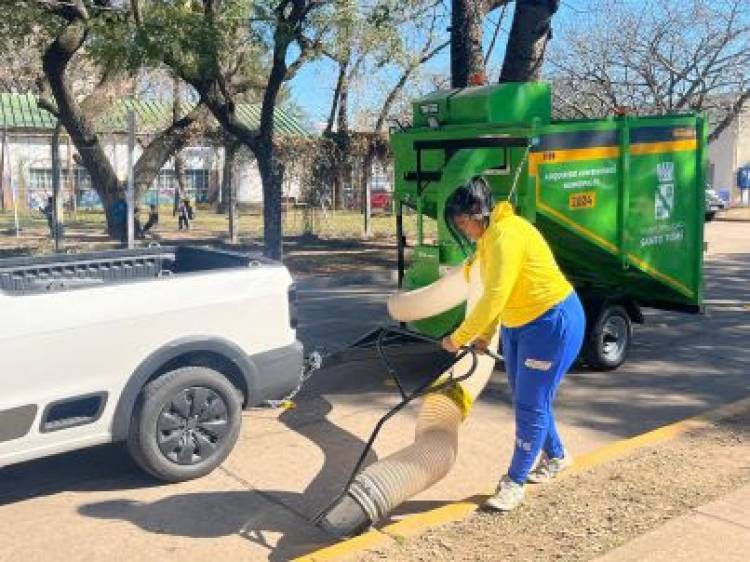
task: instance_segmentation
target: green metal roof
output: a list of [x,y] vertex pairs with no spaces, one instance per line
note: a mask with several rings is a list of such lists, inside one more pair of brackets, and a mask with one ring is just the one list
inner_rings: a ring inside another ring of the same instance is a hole
[[[172,121],[172,102],[124,99],[118,101],[98,118],[96,124],[97,131],[103,133],[125,133],[127,129],[127,113],[130,108],[134,108],[136,115],[136,129],[138,133],[156,133],[168,127]],[[37,98],[32,94],[0,93],[0,126],[7,129],[44,131],[53,129],[57,122],[54,116],[37,105]],[[274,114],[276,134],[294,136],[308,136],[309,134],[296,119],[277,107]],[[261,107],[256,104],[238,104],[236,110],[243,123],[252,129],[258,129],[260,122]]]

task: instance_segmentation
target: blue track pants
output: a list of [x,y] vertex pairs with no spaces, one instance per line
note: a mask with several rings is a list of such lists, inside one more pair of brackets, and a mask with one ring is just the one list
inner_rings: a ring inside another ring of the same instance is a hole
[[585,333],[585,315],[577,294],[573,292],[570,296],[528,324],[514,328],[502,328],[503,352],[508,379],[512,394],[516,425],[516,438],[514,452],[508,475],[512,480],[520,484],[525,482],[535,460],[542,449],[549,457],[561,458],[563,454],[563,445],[557,431],[552,406],[559,385],[579,353]]

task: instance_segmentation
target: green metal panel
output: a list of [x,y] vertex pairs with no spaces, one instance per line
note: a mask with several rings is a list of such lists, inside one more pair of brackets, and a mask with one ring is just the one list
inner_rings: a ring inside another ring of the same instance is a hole
[[[414,127],[391,135],[395,161],[395,195],[398,200],[438,220],[438,240],[435,249],[415,252],[410,261],[411,274],[407,273],[407,287],[422,286],[437,279],[436,255],[441,266],[459,263],[465,256],[445,225],[442,214],[446,200],[457,187],[476,174],[484,175],[498,200],[507,198],[516,171],[523,162],[515,201],[518,213],[536,224],[550,244],[566,274],[578,286],[629,295],[643,304],[657,306],[696,306],[702,303],[703,193],[705,178],[705,123],[695,115],[656,117],[614,117],[598,120],[549,121],[539,97],[545,89],[523,84],[495,86],[437,93],[414,102]],[[434,174],[423,181],[423,193],[417,193],[415,141],[502,137],[529,137],[533,145],[527,162],[523,161],[524,148],[460,148],[453,150],[424,150],[421,157],[422,171]],[[436,333],[449,331],[444,319],[420,323],[420,328]],[[426,127],[429,115],[439,120],[439,127]],[[422,259],[431,265],[423,268]]]
[[620,201],[620,185],[619,180],[621,169],[616,123],[608,123],[605,129],[566,131],[559,125],[542,131],[539,143],[531,153],[537,212],[544,214],[581,234],[587,233],[589,241],[608,251],[617,252],[618,226],[618,209]]
[[[439,277],[439,251],[438,246],[418,245],[412,249],[412,265],[405,274],[404,283],[407,288],[417,288],[430,284]],[[418,321],[410,324],[413,328],[423,333],[436,337],[442,336],[451,331],[464,315],[465,309],[463,304],[454,309],[425,321]]]
[[428,117],[433,116],[439,123],[452,125],[469,124],[476,125],[481,123],[508,126],[527,126],[536,118],[547,124],[551,117],[551,93],[548,83],[514,83],[436,92],[414,102],[413,127],[429,127]]
[[701,300],[701,279],[695,264],[702,260],[702,242],[703,218],[702,205],[696,205],[697,193],[702,197],[703,189],[701,168],[698,164],[697,149],[703,143],[698,141],[697,118],[692,116],[676,119],[634,120],[632,124],[631,142],[632,178],[630,189],[630,215],[626,234],[629,241],[628,262],[679,292],[687,302]]

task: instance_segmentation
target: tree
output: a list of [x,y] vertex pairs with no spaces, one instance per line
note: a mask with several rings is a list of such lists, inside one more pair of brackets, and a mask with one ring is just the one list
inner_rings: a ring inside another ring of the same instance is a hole
[[[122,3],[114,0],[18,0],[0,7],[0,19],[7,18],[16,23],[15,36],[21,31],[33,32],[33,44],[41,58],[42,84],[43,95],[39,99],[39,105],[54,115],[65,129],[75,146],[81,163],[90,174],[93,186],[105,207],[110,234],[114,235],[109,211],[116,200],[122,198],[124,189],[106,155],[95,128],[95,118],[113,102],[134,78],[134,72],[126,74],[126,67],[113,59],[103,60],[97,57],[97,35],[107,28],[112,21],[124,13],[118,8]],[[151,184],[163,165],[175,151],[186,143],[204,109],[200,105],[195,108],[154,138],[145,149],[135,165],[135,182],[137,193]],[[108,43],[107,49],[116,50],[123,45]],[[80,80],[82,75],[99,77],[94,80]],[[12,36],[4,35],[3,41],[12,43]]]
[[[318,179],[323,182],[329,181],[333,186],[333,199],[339,207],[343,204],[343,186],[358,187],[364,220],[364,236],[370,236],[369,211],[369,186],[372,166],[377,156],[383,154],[384,129],[406,85],[411,82],[420,67],[450,44],[443,32],[446,14],[442,0],[378,0],[368,3],[343,0],[337,4],[339,11],[336,24],[324,44],[323,53],[337,65],[338,73],[327,124],[323,134],[332,144],[326,152],[331,160],[318,162]],[[353,116],[356,121],[353,132],[349,121]]]
[[[252,152],[258,165],[263,186],[264,254],[274,259],[282,259],[281,196],[283,165],[276,156],[274,144],[274,113],[284,82],[292,78],[305,62],[319,53],[322,36],[328,29],[332,14],[324,10],[332,5],[332,0],[204,0],[187,3],[143,2],[130,22],[135,26],[121,32],[133,35],[135,53],[162,61],[194,89],[202,103],[206,105],[225,131]],[[262,92],[260,125],[257,130],[250,128],[235,111],[241,95],[251,89]]]
[[41,75],[41,53],[38,41],[38,30],[29,16],[31,11],[28,7],[18,6],[0,7],[0,57],[2,61],[0,65],[0,90],[4,92],[26,92],[36,87],[36,81]]
[[512,82],[535,81],[540,79],[544,57],[547,45],[552,36],[551,20],[559,7],[559,0],[517,0],[503,65],[499,82]]
[[485,1],[469,0],[452,0],[451,21],[451,87],[460,88],[475,84],[482,84],[486,82],[486,71],[482,48],[483,30],[483,23],[487,8]]
[[556,85],[555,105],[563,116],[600,117],[624,106],[644,113],[663,114],[673,112],[706,110],[712,123],[708,140],[714,140],[735,118],[750,97],[750,10],[745,0],[693,0],[689,2],[674,0],[648,1],[637,5],[610,1],[599,10],[579,17],[575,27],[565,30],[565,48],[551,56],[550,66]]
[[[486,66],[489,54],[494,48],[505,11],[511,0],[452,0],[451,25],[451,87],[457,88],[486,83]],[[516,0],[512,24],[508,39],[499,82],[510,82],[533,81],[540,79],[546,46],[552,35],[551,21],[559,6],[559,0]],[[484,24],[487,14],[502,7],[503,11],[499,17],[487,55],[482,52]]]

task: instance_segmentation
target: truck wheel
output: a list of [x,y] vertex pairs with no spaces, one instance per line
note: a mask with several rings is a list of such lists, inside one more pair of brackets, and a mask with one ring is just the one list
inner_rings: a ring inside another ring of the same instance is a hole
[[605,371],[616,369],[625,362],[632,338],[632,323],[629,315],[623,306],[616,305],[603,308],[591,329],[584,345],[583,353],[586,363],[592,368]]
[[235,445],[241,425],[241,394],[221,373],[205,367],[184,367],[164,374],[150,382],[144,387],[134,410],[128,438],[128,449],[135,462],[143,469],[157,479],[169,482],[183,481],[203,476],[211,472],[225,460]]

